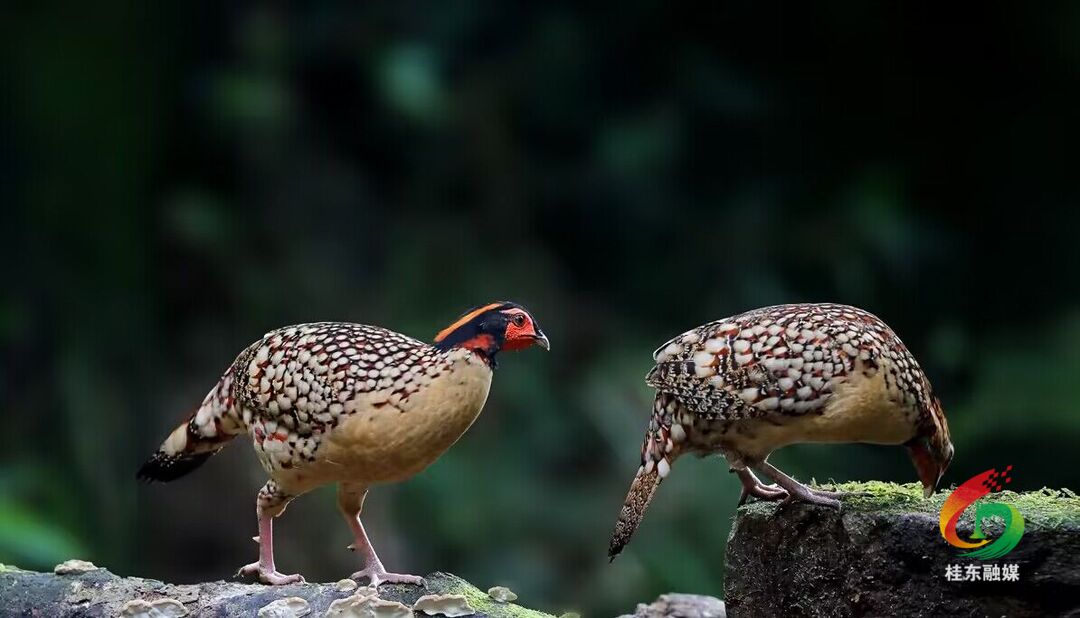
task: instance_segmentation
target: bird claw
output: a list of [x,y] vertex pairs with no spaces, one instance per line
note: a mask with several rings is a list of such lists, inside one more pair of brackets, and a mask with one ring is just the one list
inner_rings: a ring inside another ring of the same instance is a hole
[[421,586],[425,585],[425,581],[423,577],[407,574],[390,573],[381,568],[375,569],[368,567],[352,574],[350,577],[356,580],[365,578],[369,578],[369,585],[376,587],[384,583],[395,583],[419,585]]
[[255,562],[242,567],[236,572],[236,577],[251,575],[256,575],[260,582],[271,585],[284,585],[296,583],[305,583],[305,579],[299,574],[286,575],[281,573],[275,569],[265,567],[259,562]]
[[785,490],[775,485],[767,485],[760,484],[752,487],[743,486],[738,504],[740,506],[746,503],[747,499],[751,496],[763,501],[779,501],[787,498],[788,494]]
[[800,491],[790,494],[780,502],[776,511],[778,512],[794,502],[800,502],[830,507],[841,510],[841,503],[837,498],[819,494],[808,488],[804,488],[805,492]]
[[730,472],[737,473],[740,479],[742,488],[740,498],[738,504],[741,506],[746,503],[747,499],[752,496],[761,500],[771,501],[784,499],[788,494],[784,489],[775,484],[769,485],[763,484],[751,470],[744,468],[739,469],[731,468]]
[[841,504],[838,498],[844,494],[812,489],[785,474],[767,462],[762,462],[761,465],[765,473],[773,478],[789,495],[780,504],[776,511],[778,512],[791,503],[796,501],[836,508],[839,512]]

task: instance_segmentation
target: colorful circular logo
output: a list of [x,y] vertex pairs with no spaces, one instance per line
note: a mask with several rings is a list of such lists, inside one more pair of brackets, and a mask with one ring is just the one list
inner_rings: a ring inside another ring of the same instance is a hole
[[[974,530],[969,540],[960,539],[956,529],[960,517],[967,508],[991,492],[1001,491],[1004,484],[1012,481],[1008,475],[1014,466],[1010,465],[1000,472],[992,468],[969,479],[954,490],[944,502],[940,515],[940,528],[942,536],[949,544],[962,549],[972,549],[960,555],[985,560],[1000,558],[1014,549],[1024,534],[1024,519],[1016,508],[1008,504],[993,502],[982,502],[976,505]],[[993,543],[982,533],[982,523],[988,517],[998,517],[1004,521],[1004,531]]]

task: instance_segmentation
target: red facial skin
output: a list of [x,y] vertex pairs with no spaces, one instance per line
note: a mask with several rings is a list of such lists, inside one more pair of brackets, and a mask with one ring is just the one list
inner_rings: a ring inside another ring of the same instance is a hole
[[522,309],[512,308],[502,312],[509,317],[504,337],[503,350],[512,351],[524,349],[534,344],[538,344],[546,348],[548,343],[546,337],[538,333],[530,315]]

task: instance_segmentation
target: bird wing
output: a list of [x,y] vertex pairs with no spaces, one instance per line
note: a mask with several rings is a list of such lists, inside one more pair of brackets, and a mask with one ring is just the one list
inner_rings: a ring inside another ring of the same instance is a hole
[[882,351],[892,349],[891,342],[895,342],[906,356],[910,355],[889,328],[872,314],[846,305],[809,304],[767,307],[705,324],[670,340],[654,353],[656,364],[646,377],[647,383],[659,391],[672,394],[692,411],[707,418],[721,420],[800,415],[822,411],[834,387],[858,365],[872,371]]
[[268,434],[279,428],[284,435],[294,432],[302,436],[334,426],[361,394],[376,391],[384,392],[389,397],[401,390],[400,397],[419,387],[421,381],[413,379],[435,360],[439,352],[427,344],[387,329],[360,324],[325,322],[286,327],[268,333],[239,357],[234,369],[241,378],[240,391],[245,415],[252,414],[272,424],[267,428]]

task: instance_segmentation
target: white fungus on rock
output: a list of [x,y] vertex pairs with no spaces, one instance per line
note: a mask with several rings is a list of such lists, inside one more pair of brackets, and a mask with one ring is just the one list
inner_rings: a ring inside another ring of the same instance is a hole
[[138,599],[126,602],[120,611],[120,616],[126,618],[179,618],[185,616],[189,613],[185,606],[177,600],[169,598],[163,598],[150,602]]
[[341,591],[349,591],[356,590],[359,584],[353,579],[346,578],[340,580],[335,583],[336,588]]
[[258,614],[259,618],[299,618],[310,613],[311,609],[307,601],[300,597],[288,597],[273,601],[259,609]]
[[75,559],[71,559],[56,565],[54,568],[54,573],[59,575],[80,574],[96,570],[99,568],[91,562]]
[[487,594],[494,600],[501,603],[513,602],[518,599],[518,595],[508,588],[504,586],[495,586],[488,589]]
[[124,617],[149,618],[153,609],[150,603],[141,599],[137,599],[126,602],[122,607],[119,616]]
[[413,610],[429,615],[441,615],[451,618],[476,614],[475,610],[470,606],[465,596],[460,594],[446,594],[438,595],[430,594],[419,597],[413,606]]
[[[358,593],[351,596],[336,600],[331,603],[325,615],[326,618],[413,618],[413,611],[407,606],[399,602],[381,599],[374,594],[362,594]],[[369,587],[365,587],[360,590],[370,589]]]

